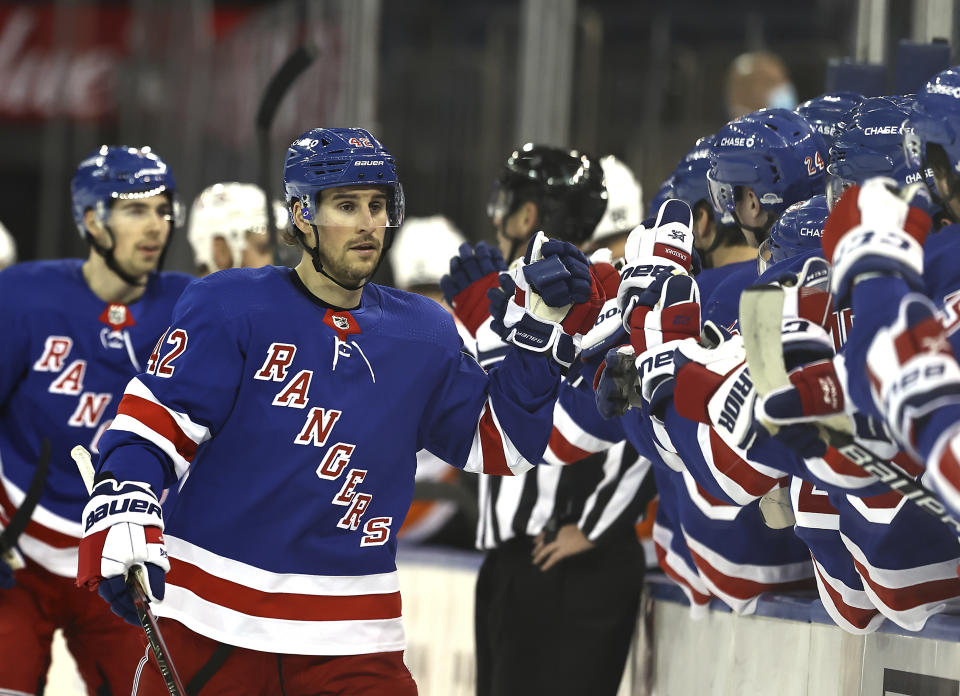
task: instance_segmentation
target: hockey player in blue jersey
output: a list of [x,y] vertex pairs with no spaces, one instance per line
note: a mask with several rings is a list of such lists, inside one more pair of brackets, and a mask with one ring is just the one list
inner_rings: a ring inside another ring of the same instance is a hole
[[729,123],[716,134],[710,156],[711,166],[707,178],[712,201],[718,213],[732,215],[751,245],[758,247],[781,212],[790,205],[824,192],[827,152],[821,137],[805,119],[792,111],[774,108],[757,111]]
[[[464,350],[451,316],[431,299],[369,283],[403,216],[403,195],[393,158],[370,132],[356,128],[315,128],[299,136],[287,150],[283,181],[293,235],[303,252],[297,268],[231,269],[194,281],[177,304],[171,325],[143,373],[129,383],[112,427],[102,437],[98,481],[83,515],[84,532],[78,583],[95,586],[117,611],[134,619],[122,576],[131,565],[144,564],[164,637],[184,682],[206,671],[210,689],[233,694],[416,694],[416,686],[402,660],[404,642],[396,561],[396,535],[412,499],[417,451],[424,448],[461,469],[509,475],[527,470],[545,450],[562,369],[575,359],[579,323],[592,323],[602,299],[582,255],[568,244],[536,238],[515,273],[491,292],[494,322],[511,347],[498,370],[488,376]],[[138,694],[166,693],[159,670],[151,660],[141,676]],[[178,497],[162,519],[155,502],[161,490],[178,484]],[[219,670],[205,667],[215,657]]]
[[[53,630],[61,627],[90,695],[129,693],[133,675],[130,664],[141,653],[142,633],[113,615],[98,598],[74,586],[82,527],[78,521],[88,496],[68,452],[79,443],[96,452],[99,436],[112,421],[127,381],[144,369],[157,339],[169,323],[174,303],[191,278],[182,274],[156,272],[173,232],[176,208],[174,179],[165,162],[148,149],[103,146],[82,160],[72,180],[73,217],[80,235],[91,246],[87,258],[22,263],[0,272],[0,478],[0,529],[26,514],[29,521],[18,538],[0,538],[0,639],[0,693],[41,693],[50,657]],[[49,469],[43,482],[37,468],[43,439],[50,440]]]

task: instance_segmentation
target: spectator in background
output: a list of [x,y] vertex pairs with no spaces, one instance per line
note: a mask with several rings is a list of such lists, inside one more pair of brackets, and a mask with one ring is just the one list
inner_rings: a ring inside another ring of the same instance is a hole
[[[474,477],[461,476],[459,471],[425,449],[418,452],[414,500],[397,537],[407,542],[443,545],[466,549],[472,549],[476,520],[475,484],[467,488]],[[448,270],[450,258],[457,255],[459,248],[466,240],[449,219],[438,214],[430,217],[408,218],[398,232],[389,253],[389,259],[395,285],[398,289],[414,292],[437,301],[449,311],[439,286],[440,279]],[[457,327],[464,338],[472,340],[457,320]]]
[[762,108],[779,108],[792,109],[796,107],[798,102],[796,90],[790,79],[786,66],[780,57],[772,53],[764,51],[743,53],[735,58],[728,69],[725,84],[725,98],[728,112],[732,120]]
[[[222,182],[208,187],[197,196],[191,208],[188,237],[193,249],[197,271],[202,276],[223,269],[241,267],[258,268],[272,263],[273,257],[269,232],[270,222],[267,218],[264,193],[257,185],[235,182]],[[288,224],[288,214],[281,203],[277,202],[276,220],[283,229]]]
[[16,263],[17,259],[17,252],[15,240],[4,225],[0,222],[0,270]]

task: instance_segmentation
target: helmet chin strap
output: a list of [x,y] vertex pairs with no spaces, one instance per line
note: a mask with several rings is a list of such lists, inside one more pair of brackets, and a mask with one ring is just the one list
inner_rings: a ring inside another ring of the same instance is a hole
[[317,225],[310,223],[310,226],[313,231],[315,243],[313,249],[306,245],[303,233],[298,228],[297,233],[297,237],[304,248],[311,256],[313,266],[317,272],[326,277],[338,286],[349,291],[354,291],[362,289],[376,273],[384,259],[387,251],[390,245],[387,241],[386,232],[385,241],[380,256],[374,268],[359,285],[348,285],[335,278],[324,269],[320,259],[319,244],[319,231]]
[[762,225],[749,225],[743,222],[735,212],[732,213],[735,223],[741,228],[749,231],[754,234],[758,245],[762,243],[769,235],[769,231],[777,217],[768,212],[767,222]]
[[147,281],[146,277],[142,280],[132,276],[120,268],[113,253],[113,249],[116,245],[115,236],[110,227],[104,222],[103,227],[109,235],[113,244],[112,248],[106,248],[96,242],[93,236],[88,233],[86,238],[91,247],[103,258],[106,265],[111,271],[127,284],[136,287],[143,287],[147,285]]

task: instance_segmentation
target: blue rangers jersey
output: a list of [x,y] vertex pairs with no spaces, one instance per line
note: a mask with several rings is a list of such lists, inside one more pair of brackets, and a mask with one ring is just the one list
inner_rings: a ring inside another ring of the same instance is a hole
[[22,263],[0,272],[0,323],[4,335],[0,345],[0,498],[0,522],[5,523],[22,502],[33,476],[44,437],[51,441],[51,461],[44,492],[19,543],[22,552],[54,574],[70,577],[77,575],[77,548],[82,532],[79,518],[89,496],[69,453],[79,443],[96,453],[98,437],[111,422],[126,383],[145,367],[156,340],[169,323],[174,303],[192,277],[175,273],[151,274],[143,297],[128,306],[108,303],[95,296],[82,276],[82,259]]
[[171,565],[164,598],[155,611],[215,640],[266,652],[331,655],[403,650],[404,646],[396,555],[396,536],[413,496],[417,451],[423,449],[467,471],[509,475],[525,471],[544,454],[561,374],[555,363],[531,352],[511,350],[497,371],[489,376],[464,349],[451,316],[433,301],[411,293],[368,284],[357,309],[343,310],[324,305],[305,288],[294,270],[279,267],[223,271],[190,284],[177,305],[172,321],[143,374],[130,381],[114,423],[101,439],[101,468],[122,480],[147,481],[156,492],[180,480],[178,494],[166,508],[165,539]]

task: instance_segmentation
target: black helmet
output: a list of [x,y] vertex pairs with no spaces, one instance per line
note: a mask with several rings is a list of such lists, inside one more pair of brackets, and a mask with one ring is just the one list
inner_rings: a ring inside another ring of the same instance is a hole
[[549,237],[580,244],[590,238],[606,209],[608,196],[602,168],[597,158],[576,151],[528,143],[510,155],[495,185],[488,207],[488,213],[495,221],[511,214],[524,202],[531,201],[537,204],[539,213],[539,226]]

